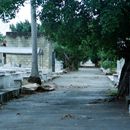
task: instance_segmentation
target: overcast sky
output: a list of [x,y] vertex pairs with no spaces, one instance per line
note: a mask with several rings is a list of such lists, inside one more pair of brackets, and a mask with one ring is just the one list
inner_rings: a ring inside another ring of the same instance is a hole
[[25,3],[27,4],[23,7],[22,6],[18,14],[16,14],[16,18],[11,20],[9,23],[3,23],[0,19],[0,33],[4,34],[5,36],[6,32],[10,31],[9,26],[11,24],[16,24],[16,23],[21,21],[25,21],[25,19],[29,20],[29,22],[31,18],[30,13],[30,7],[29,3]]

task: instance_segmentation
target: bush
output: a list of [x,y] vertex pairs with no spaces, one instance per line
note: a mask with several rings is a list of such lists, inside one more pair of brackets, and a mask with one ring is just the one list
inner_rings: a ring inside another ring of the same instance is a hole
[[115,72],[116,64],[116,63],[117,62],[113,61],[106,60],[101,62],[101,66],[105,69],[108,69],[109,68],[112,73]]

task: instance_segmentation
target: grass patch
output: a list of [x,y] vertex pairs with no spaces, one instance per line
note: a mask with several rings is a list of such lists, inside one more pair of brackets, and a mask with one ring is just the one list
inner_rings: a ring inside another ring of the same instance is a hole
[[107,91],[107,95],[110,96],[117,96],[118,95],[118,91],[117,88],[113,88],[115,89],[110,89]]

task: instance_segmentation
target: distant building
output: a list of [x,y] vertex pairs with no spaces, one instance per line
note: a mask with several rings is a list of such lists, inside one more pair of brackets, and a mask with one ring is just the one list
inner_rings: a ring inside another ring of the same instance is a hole
[[[8,64],[15,65],[23,67],[31,67],[31,60],[32,48],[31,37],[31,33],[23,33],[11,32],[7,32],[6,34],[6,38],[7,44],[5,48],[7,49],[4,51],[5,50],[1,48],[0,51],[2,53],[6,53],[6,63]],[[50,71],[52,70],[52,53],[53,51],[52,42],[48,41],[43,34],[38,34],[37,44],[38,46],[38,61],[39,69],[44,69]],[[4,52],[2,52],[3,50]]]

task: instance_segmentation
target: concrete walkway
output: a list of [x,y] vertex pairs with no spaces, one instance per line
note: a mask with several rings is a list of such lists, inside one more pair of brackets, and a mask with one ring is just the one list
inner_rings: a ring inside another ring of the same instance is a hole
[[130,117],[124,103],[120,102],[108,102],[110,89],[113,89],[113,85],[109,79],[98,69],[94,68],[84,68],[77,72],[73,72],[63,75],[59,78],[52,81],[51,83],[55,83],[57,86],[56,90],[51,92],[42,93],[26,96],[22,98],[14,100],[1,107],[0,114],[0,130],[130,130]]

